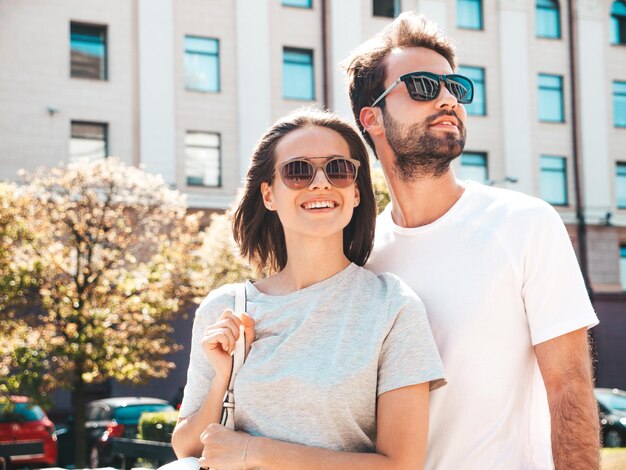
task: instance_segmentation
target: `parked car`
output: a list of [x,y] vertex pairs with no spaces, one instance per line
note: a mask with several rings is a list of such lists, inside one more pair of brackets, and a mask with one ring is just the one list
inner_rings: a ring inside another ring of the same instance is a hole
[[38,406],[30,403],[27,397],[16,396],[10,398],[12,405],[0,405],[0,443],[14,443],[38,441],[43,442],[43,454],[11,457],[11,466],[56,466],[58,449],[54,425],[43,410]]
[[[86,405],[86,443],[88,463],[89,467],[94,468],[110,466],[120,468],[121,459],[112,453],[110,438],[117,437],[136,438],[139,418],[145,412],[153,412],[170,411],[175,410],[167,401],[155,398],[143,397],[118,397],[92,401]],[[73,423],[68,423],[67,427],[63,429],[59,439],[62,451],[59,461],[60,465],[73,465],[74,433]]]
[[626,392],[618,389],[595,388],[595,395],[598,402],[603,441],[605,447],[626,447]]

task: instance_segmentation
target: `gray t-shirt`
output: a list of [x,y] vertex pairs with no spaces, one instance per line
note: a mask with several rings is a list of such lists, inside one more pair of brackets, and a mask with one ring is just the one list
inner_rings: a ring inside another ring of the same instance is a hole
[[[255,339],[247,359],[238,374],[235,389],[235,428],[253,434],[306,445],[346,451],[370,452],[375,450],[377,396],[390,390],[431,381],[431,390],[444,384],[442,364],[433,339],[423,304],[412,290],[396,276],[387,273],[376,275],[352,263],[339,273],[323,281],[287,295],[277,296],[262,294],[250,281],[246,284],[248,312],[256,321]],[[180,411],[180,417],[187,417],[199,409],[208,392],[214,372],[202,350],[200,340],[205,328],[216,322],[223,310],[234,306],[234,286],[228,285],[211,292],[198,308],[194,322],[188,378]]]

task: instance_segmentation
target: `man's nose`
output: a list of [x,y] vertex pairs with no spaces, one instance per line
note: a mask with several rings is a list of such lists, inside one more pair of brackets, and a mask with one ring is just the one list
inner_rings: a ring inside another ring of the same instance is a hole
[[440,88],[439,93],[436,99],[437,101],[437,106],[442,107],[444,106],[454,108],[458,105],[458,101],[455,95],[452,94],[448,88],[446,83],[442,80],[440,83]]

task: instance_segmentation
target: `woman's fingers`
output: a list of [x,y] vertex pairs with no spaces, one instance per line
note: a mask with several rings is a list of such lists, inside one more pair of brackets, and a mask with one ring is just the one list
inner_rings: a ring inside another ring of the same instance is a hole
[[221,328],[207,328],[204,333],[202,340],[203,346],[210,350],[216,348],[219,343],[223,350],[230,353],[234,348],[236,340],[234,335],[231,329],[226,327]]
[[245,353],[247,357],[247,353],[248,354],[255,337],[255,320],[246,313],[243,313],[241,319],[244,327],[245,343]]

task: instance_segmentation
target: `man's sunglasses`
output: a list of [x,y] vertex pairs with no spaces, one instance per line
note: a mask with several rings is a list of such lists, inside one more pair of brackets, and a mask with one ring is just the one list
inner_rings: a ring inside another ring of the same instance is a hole
[[448,90],[456,99],[460,104],[468,104],[473,101],[474,93],[474,85],[471,79],[462,75],[455,74],[441,75],[428,72],[412,72],[401,76],[380,95],[371,106],[375,106],[395,87],[401,82],[405,83],[410,96],[414,101],[429,101],[437,98],[440,92],[441,83],[443,82]]
[[308,158],[300,157],[296,157],[279,164],[276,168],[283,182],[289,189],[296,190],[300,190],[309,186],[315,177],[317,170],[321,168],[330,184],[338,188],[346,188],[355,182],[360,162],[354,159],[338,156],[325,157],[326,161],[314,163]]

